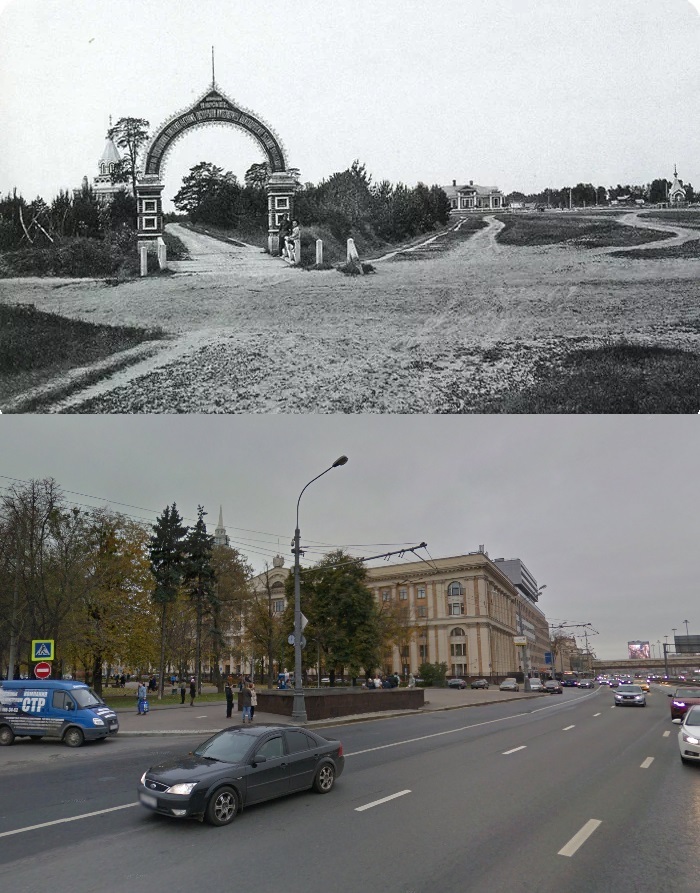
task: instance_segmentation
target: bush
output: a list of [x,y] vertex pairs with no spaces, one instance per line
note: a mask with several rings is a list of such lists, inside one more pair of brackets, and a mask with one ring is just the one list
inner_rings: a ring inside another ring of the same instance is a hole
[[444,686],[446,682],[447,668],[447,664],[443,662],[441,663],[424,663],[420,665],[418,672],[419,677],[422,678],[425,686]]

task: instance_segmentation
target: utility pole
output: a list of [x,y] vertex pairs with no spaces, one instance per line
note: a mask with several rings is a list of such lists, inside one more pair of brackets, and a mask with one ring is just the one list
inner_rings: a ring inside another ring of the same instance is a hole
[[688,636],[689,635],[688,630],[688,625],[689,621],[688,620],[684,620],[683,622],[686,628],[686,636]]

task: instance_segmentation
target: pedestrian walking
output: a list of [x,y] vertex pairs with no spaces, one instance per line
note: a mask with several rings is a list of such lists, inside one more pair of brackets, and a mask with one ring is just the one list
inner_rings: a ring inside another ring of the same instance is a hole
[[180,687],[181,703],[183,705],[185,704],[186,692],[187,689],[185,679],[183,678],[180,683]]
[[196,695],[196,684],[194,676],[190,678],[189,686],[190,696],[190,706],[194,706],[194,702]]
[[250,716],[250,721],[252,722],[254,718],[255,709],[257,705],[257,694],[254,683],[251,683],[250,686],[251,699]]
[[140,681],[137,690],[137,711],[138,715],[144,715],[147,711],[147,688],[145,682]]
[[234,682],[233,677],[229,675],[226,680],[224,689],[226,700],[226,717],[231,719],[233,707],[233,696],[234,698],[233,690]]
[[245,724],[246,720],[251,723],[251,712],[252,696],[251,687],[245,686],[241,692],[242,714],[242,723]]

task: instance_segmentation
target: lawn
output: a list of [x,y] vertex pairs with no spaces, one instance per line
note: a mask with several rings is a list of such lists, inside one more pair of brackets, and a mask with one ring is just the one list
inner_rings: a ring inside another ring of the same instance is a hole
[[524,389],[508,391],[482,408],[482,412],[519,413],[634,414],[697,413],[700,409],[700,355],[684,350],[626,343],[620,343],[569,352],[558,364],[542,363],[536,373],[535,382]]
[[565,243],[577,248],[622,247],[633,246],[672,237],[671,233],[627,226],[609,218],[593,219],[589,216],[578,215],[561,212],[517,215],[498,215],[498,219],[505,223],[505,227],[497,236],[497,241],[502,244],[522,247],[551,245]]
[[0,305],[0,402],[40,384],[65,371],[93,363],[146,341],[164,338],[163,332],[158,330],[96,324],[65,318],[56,314],[39,311],[32,304]]

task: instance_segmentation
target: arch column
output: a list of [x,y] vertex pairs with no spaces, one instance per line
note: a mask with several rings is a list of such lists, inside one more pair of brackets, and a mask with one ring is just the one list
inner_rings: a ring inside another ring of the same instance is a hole
[[136,183],[137,215],[137,234],[139,245],[152,242],[163,235],[163,228],[162,193],[164,186],[157,175],[146,175]]
[[268,205],[268,250],[272,256],[279,254],[279,229],[282,218],[287,214],[291,221],[294,215],[294,198],[297,182],[295,178],[283,171],[272,173],[266,186]]

